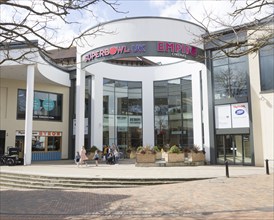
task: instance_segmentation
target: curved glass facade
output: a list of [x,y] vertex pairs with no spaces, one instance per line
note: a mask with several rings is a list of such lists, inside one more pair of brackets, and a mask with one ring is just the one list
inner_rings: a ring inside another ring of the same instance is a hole
[[171,146],[175,144],[179,146],[188,146],[193,145],[193,126],[192,103],[192,81],[191,76],[187,76],[182,78],[170,80],[154,82],[154,112],[155,116],[154,120],[155,134],[155,145],[162,147],[163,146],[168,144]]
[[136,147],[142,145],[142,82],[136,82],[120,81],[108,79],[104,79],[103,92],[103,113],[104,117],[103,124],[103,145],[110,145],[113,143],[122,147],[129,147],[127,146]]

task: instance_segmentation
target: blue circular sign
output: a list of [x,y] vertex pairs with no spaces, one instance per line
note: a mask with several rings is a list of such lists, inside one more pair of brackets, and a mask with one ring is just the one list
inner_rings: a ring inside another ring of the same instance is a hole
[[54,107],[54,103],[53,100],[49,99],[45,99],[43,102],[43,104],[42,104],[44,109],[47,111],[49,111],[53,110],[55,106]]
[[242,109],[239,109],[234,112],[238,115],[242,115],[246,112]]
[[33,105],[33,107],[34,111],[38,111],[40,108],[40,104],[41,104],[39,99],[38,98],[34,98]]

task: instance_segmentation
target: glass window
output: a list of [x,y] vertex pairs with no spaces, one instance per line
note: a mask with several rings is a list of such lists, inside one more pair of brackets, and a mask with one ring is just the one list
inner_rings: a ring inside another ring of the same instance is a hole
[[46,138],[47,137],[33,136],[32,143],[32,151],[45,151],[45,147],[46,143],[45,144]]
[[[33,120],[48,120],[61,121],[62,119],[62,95],[60,94],[49,93],[45,92],[40,92],[36,91],[34,92],[33,109]],[[17,119],[25,119],[26,101],[26,90],[19,89],[18,91],[17,108]]]
[[103,100],[103,108],[104,114],[114,114],[115,105],[114,100],[115,102],[114,96],[115,82],[112,80],[110,80],[104,79],[104,83]]
[[85,118],[89,118],[90,113],[91,93],[91,78],[89,75],[87,78],[86,76],[85,85]]
[[115,98],[117,107],[115,113],[118,115],[126,115],[128,112],[128,87],[127,82],[121,82],[116,81],[115,86]]
[[47,150],[50,151],[60,151],[61,141],[61,137],[48,137],[48,141]]
[[181,79],[182,90],[181,94],[182,104],[182,134],[181,145],[184,146],[191,146],[194,144],[193,139],[193,123],[192,104],[192,78],[190,75],[189,77],[185,77]]
[[227,65],[228,64],[228,60],[226,56],[225,58],[225,54],[221,51],[213,51],[212,54],[212,59],[214,60],[213,65],[214,67],[219,66]]
[[142,142],[142,82],[137,82],[117,81],[108,79],[104,79],[104,84],[103,111],[104,115],[103,132],[103,145],[111,145],[113,142],[123,148],[129,146],[137,148]]
[[[17,105],[17,118],[20,119],[25,119],[26,103],[26,90],[20,90],[19,88],[18,92]],[[36,103],[34,99],[34,109],[36,105],[40,105],[40,103]]]
[[[261,87],[261,91],[263,91],[274,90],[274,49],[273,45],[274,44],[263,47],[264,48],[260,49],[259,57],[260,55],[260,73]],[[273,38],[272,43],[274,40]]]
[[184,77],[184,78],[166,81],[162,81],[154,82],[154,104],[155,120],[154,124],[155,130],[155,144],[158,146],[163,146],[167,144],[172,145],[188,146],[193,145],[193,138],[192,97],[192,84],[191,77]]
[[[238,58],[234,58],[226,57],[223,52],[217,51],[213,51],[212,54],[213,60],[212,60],[214,93],[215,99],[222,99],[233,98],[247,96],[247,74],[248,68],[247,61],[247,57],[243,56]],[[226,50],[232,50],[231,48]],[[224,56],[217,56],[222,55]]]
[[128,85],[128,114],[131,115],[142,115],[142,84],[138,82],[129,82]]
[[61,134],[61,132],[34,132],[37,133],[42,133],[40,134],[34,134],[32,138],[32,151],[35,152],[39,151],[40,152],[56,151],[60,151],[61,149],[61,143],[62,137],[60,136],[47,136],[51,133],[57,133]]

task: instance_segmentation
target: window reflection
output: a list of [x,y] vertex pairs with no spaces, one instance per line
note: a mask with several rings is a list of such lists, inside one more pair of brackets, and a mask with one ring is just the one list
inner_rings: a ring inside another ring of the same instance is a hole
[[[58,94],[43,92],[34,91],[33,108],[33,120],[51,120],[60,121],[62,118],[62,95]],[[26,103],[26,90],[20,89],[18,90],[17,107],[17,119],[25,119]]]
[[142,82],[137,82],[117,81],[109,79],[104,79],[103,104],[104,121],[103,126],[103,145],[111,145],[113,142],[121,147],[125,147],[129,146],[138,148],[138,146],[142,145]]
[[159,81],[154,83],[154,94],[155,130],[155,144],[158,146],[163,146],[167,144],[172,145],[186,146],[193,145],[193,134],[192,101],[192,89],[191,76],[179,79],[164,81]]
[[260,58],[260,73],[261,87],[261,91],[263,91],[274,90],[274,72],[273,74],[274,66],[274,50],[273,43],[274,39],[272,39],[272,45],[268,45],[260,49],[260,54],[259,52]]
[[220,99],[233,98],[247,96],[247,72],[248,68],[247,63],[247,57],[243,56],[238,58],[231,58],[224,56],[223,52],[217,51],[213,51],[212,54],[213,59],[212,61],[214,81],[214,89],[215,99]]

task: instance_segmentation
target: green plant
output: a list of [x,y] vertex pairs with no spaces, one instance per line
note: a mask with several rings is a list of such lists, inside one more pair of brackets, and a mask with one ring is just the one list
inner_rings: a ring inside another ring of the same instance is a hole
[[153,149],[155,152],[160,152],[160,148],[159,150],[158,146],[154,146]]
[[150,153],[155,154],[156,152],[154,149],[149,146],[139,146],[137,149],[137,153],[144,154]]
[[180,153],[181,152],[179,147],[175,145],[174,145],[169,149],[168,153]]
[[137,153],[142,153],[144,151],[144,147],[143,146],[139,146],[137,149]]
[[90,149],[90,152],[94,153],[97,149],[98,151],[98,148],[97,147],[93,145]]

